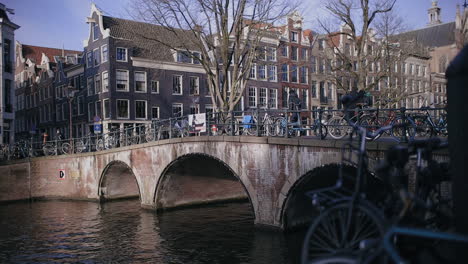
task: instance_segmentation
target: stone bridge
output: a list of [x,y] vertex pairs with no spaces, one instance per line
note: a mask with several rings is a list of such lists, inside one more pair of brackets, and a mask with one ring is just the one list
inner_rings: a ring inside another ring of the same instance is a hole
[[[28,199],[72,199],[101,201],[138,196],[142,207],[150,209],[163,209],[219,201],[242,199],[250,201],[256,224],[282,228],[292,227],[309,219],[312,208],[310,202],[304,195],[305,191],[334,183],[337,172],[337,165],[341,159],[342,141],[308,139],[302,138],[297,139],[233,136],[205,137],[204,136],[171,139],[97,152],[58,156],[42,157],[4,163],[0,168],[0,202]],[[392,143],[388,142],[370,142],[368,146],[370,156],[381,157],[383,153]]]

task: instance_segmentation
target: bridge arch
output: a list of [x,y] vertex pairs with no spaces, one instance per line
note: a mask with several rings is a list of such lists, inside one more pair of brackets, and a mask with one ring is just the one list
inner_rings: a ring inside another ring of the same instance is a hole
[[108,163],[103,170],[100,177],[99,184],[98,192],[98,196],[101,201],[117,199],[134,198],[139,197],[141,201],[140,189],[139,184],[135,175],[131,167],[124,162],[119,160],[115,160]]
[[339,164],[327,164],[313,169],[304,174],[295,181],[289,189],[282,205],[280,223],[282,228],[286,230],[304,226],[310,223],[310,222],[318,213],[312,205],[310,198],[305,195],[306,192],[315,189],[331,186],[336,183],[339,172]]
[[249,191],[246,183],[242,179],[230,166],[220,159],[208,154],[196,152],[187,154],[178,157],[167,165],[159,177],[155,191],[154,198],[154,204],[158,210],[217,202],[239,200],[248,200],[250,204],[254,217],[256,211],[251,199],[252,191]]

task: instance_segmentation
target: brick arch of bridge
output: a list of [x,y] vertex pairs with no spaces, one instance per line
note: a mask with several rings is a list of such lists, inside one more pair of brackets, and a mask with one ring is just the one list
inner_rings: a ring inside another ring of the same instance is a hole
[[100,174],[98,191],[97,195],[101,201],[104,200],[118,199],[127,198],[140,197],[140,185],[137,178],[134,173],[132,169],[126,162],[119,160],[113,160],[106,165]]
[[256,193],[247,177],[242,177],[227,164],[222,160],[210,154],[195,152],[179,156],[165,167],[158,180],[154,196],[154,204],[157,209],[163,209],[180,206],[201,204],[215,201],[248,199],[252,208],[254,215],[257,209],[254,202],[253,204],[251,193]]

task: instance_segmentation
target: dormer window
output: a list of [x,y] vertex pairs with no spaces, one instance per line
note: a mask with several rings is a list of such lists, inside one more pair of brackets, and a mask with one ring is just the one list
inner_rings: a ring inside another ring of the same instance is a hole
[[298,33],[296,32],[291,32],[291,42],[296,42],[297,44],[298,40]]
[[116,59],[117,61],[121,61],[126,62],[127,60],[127,50],[128,49],[124,48],[117,47],[116,50]]
[[200,64],[201,53],[199,52],[192,52],[190,53],[186,51],[177,51],[177,62],[187,63],[196,64]]
[[98,23],[94,23],[92,24],[93,28],[93,41],[97,40],[99,35],[99,27]]

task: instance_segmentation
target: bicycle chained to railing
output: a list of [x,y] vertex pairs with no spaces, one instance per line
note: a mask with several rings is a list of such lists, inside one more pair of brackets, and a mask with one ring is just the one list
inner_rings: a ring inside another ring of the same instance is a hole
[[[371,132],[348,119],[350,125],[359,135],[358,145],[353,145],[351,140],[342,151],[342,163],[337,184],[331,187],[308,192],[314,206],[321,209],[322,213],[313,221],[308,230],[304,241],[301,259],[302,263],[387,263],[390,259],[399,263],[405,263],[403,258],[412,253],[402,252],[404,257],[399,254],[408,244],[413,245],[414,241],[403,237],[419,237],[432,239],[432,242],[442,240],[451,241],[468,242],[468,238],[458,235],[426,230],[430,228],[436,230],[446,230],[450,225],[451,211],[451,201],[441,194],[441,184],[449,180],[447,165],[436,162],[432,157],[433,151],[447,145],[438,139],[432,139],[417,141],[410,141],[408,147],[396,146],[388,151],[385,161],[377,170],[380,178],[385,184],[379,195],[373,194],[367,183],[371,176],[367,168],[367,155],[365,149],[366,135],[371,137],[405,124],[395,124],[377,129],[375,132]],[[415,186],[409,186],[409,175],[404,171],[411,155],[417,156]],[[358,167],[355,178],[345,174],[343,168],[347,163]]]

